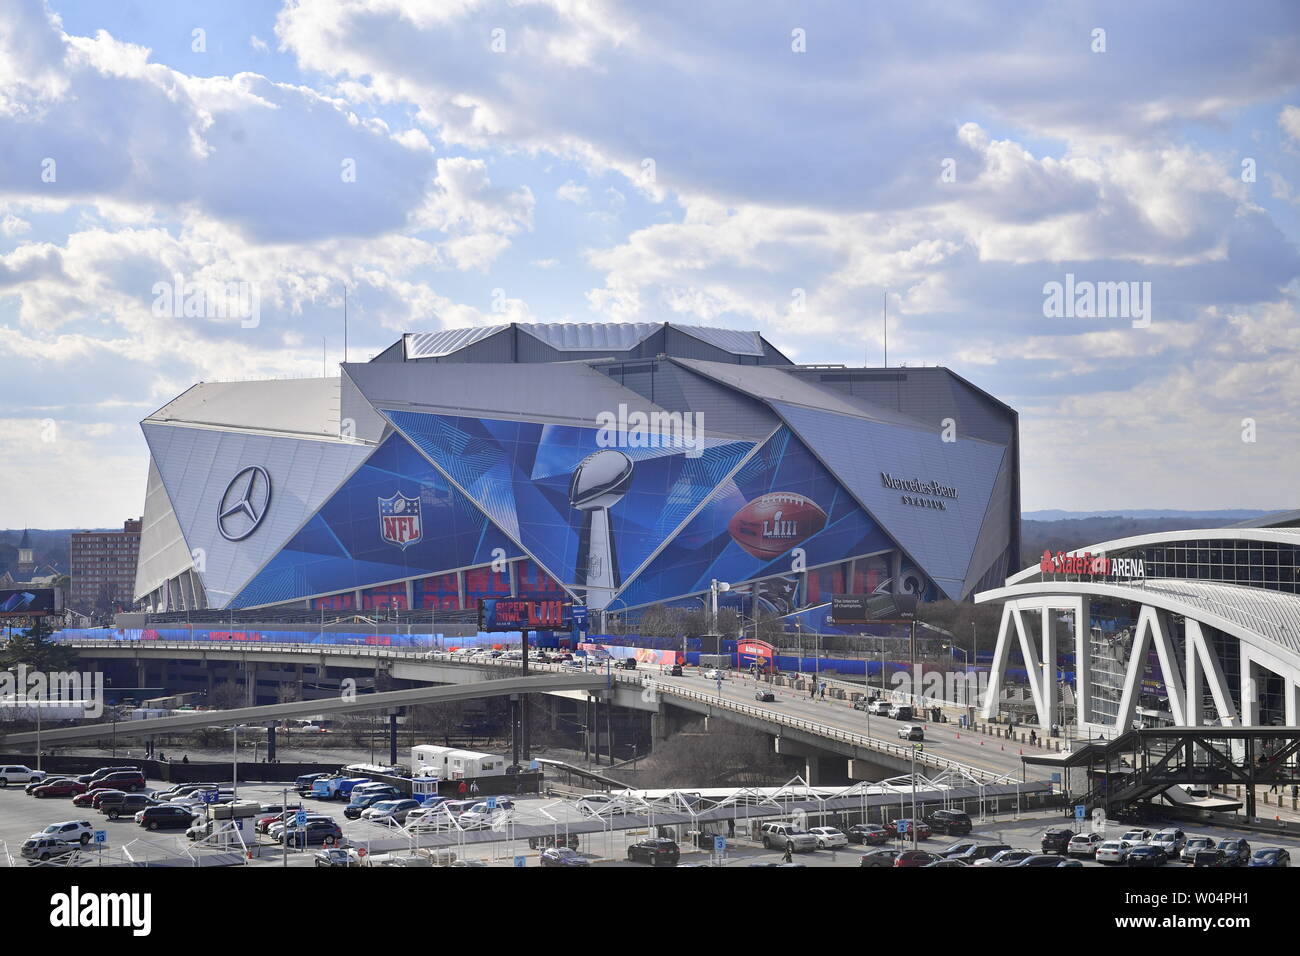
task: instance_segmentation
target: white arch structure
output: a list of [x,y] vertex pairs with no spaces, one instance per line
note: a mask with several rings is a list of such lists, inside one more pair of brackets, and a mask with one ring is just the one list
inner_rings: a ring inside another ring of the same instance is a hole
[[[1079,727],[1090,735],[1123,732],[1132,725],[1148,651],[1154,645],[1168,692],[1169,707],[1176,725],[1202,726],[1206,719],[1202,702],[1207,684],[1216,713],[1211,717],[1224,726],[1255,725],[1260,721],[1257,688],[1263,670],[1283,678],[1285,722],[1294,727],[1300,720],[1300,595],[1242,585],[1171,579],[1153,579],[1130,583],[1096,580],[1024,580],[1038,569],[1028,569],[1009,579],[1006,586],[976,594],[976,603],[1003,602],[1004,606],[983,714],[986,719],[995,714],[1013,646],[1018,646],[1026,663],[1035,710],[1042,727],[1060,722],[1054,681],[1060,636],[1056,611],[1068,611],[1074,615],[1075,687]],[[1091,711],[1090,605],[1093,598],[1120,599],[1140,606],[1117,714],[1113,724]],[[1240,651],[1240,714],[1236,708],[1222,665],[1203,628],[1212,627],[1237,640]],[[1186,540],[1230,536],[1222,532],[1186,532]],[[1177,616],[1182,618],[1183,654],[1176,652]],[[1029,614],[1041,616],[1037,633],[1025,623]],[[1169,541],[1170,535],[1152,536],[1152,540]]]

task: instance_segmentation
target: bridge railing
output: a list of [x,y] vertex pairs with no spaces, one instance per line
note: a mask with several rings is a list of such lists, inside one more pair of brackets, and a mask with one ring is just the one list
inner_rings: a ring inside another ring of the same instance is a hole
[[[921,767],[962,772],[987,783],[1008,782],[1011,778],[896,743],[819,722],[658,681],[646,675],[610,667],[610,682],[641,688],[653,686],[656,692],[697,701],[714,707],[855,746],[915,762]],[[448,662],[484,667],[519,669],[522,663],[518,659],[473,657],[444,651],[390,646],[344,645],[311,645],[264,642],[86,641],[65,642],[74,647],[97,648],[180,650],[210,649],[216,651],[247,650],[316,657],[322,654]],[[575,669],[562,663],[529,660],[530,670],[566,673]]]

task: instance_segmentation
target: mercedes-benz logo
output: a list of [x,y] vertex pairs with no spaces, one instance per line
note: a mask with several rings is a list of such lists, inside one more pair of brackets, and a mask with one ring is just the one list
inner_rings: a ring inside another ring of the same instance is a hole
[[269,509],[271,498],[271,481],[265,469],[259,466],[248,466],[239,471],[228,483],[218,507],[218,530],[225,539],[233,542],[245,539],[257,529]]

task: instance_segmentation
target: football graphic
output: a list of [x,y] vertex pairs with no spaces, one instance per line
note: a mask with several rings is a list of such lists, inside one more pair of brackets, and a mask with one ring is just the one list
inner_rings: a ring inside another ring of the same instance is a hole
[[728,529],[733,540],[750,555],[763,560],[772,560],[824,529],[828,517],[819,505],[804,495],[792,492],[770,492],[750,501],[731,518]]

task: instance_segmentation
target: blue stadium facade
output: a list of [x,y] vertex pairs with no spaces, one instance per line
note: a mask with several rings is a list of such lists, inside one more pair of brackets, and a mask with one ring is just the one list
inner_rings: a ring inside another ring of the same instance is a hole
[[715,579],[732,585],[723,603],[783,616],[825,604],[833,593],[915,592],[925,599],[960,599],[1001,582],[1019,561],[1018,426],[1016,412],[946,369],[797,366],[758,333],[672,324],[515,324],[406,335],[368,363],[344,363],[339,378],[198,384],[141,422],[151,458],[136,587],[136,600],[148,610],[297,608],[470,610],[486,596],[558,598],[632,616],[651,604],[697,605]]

